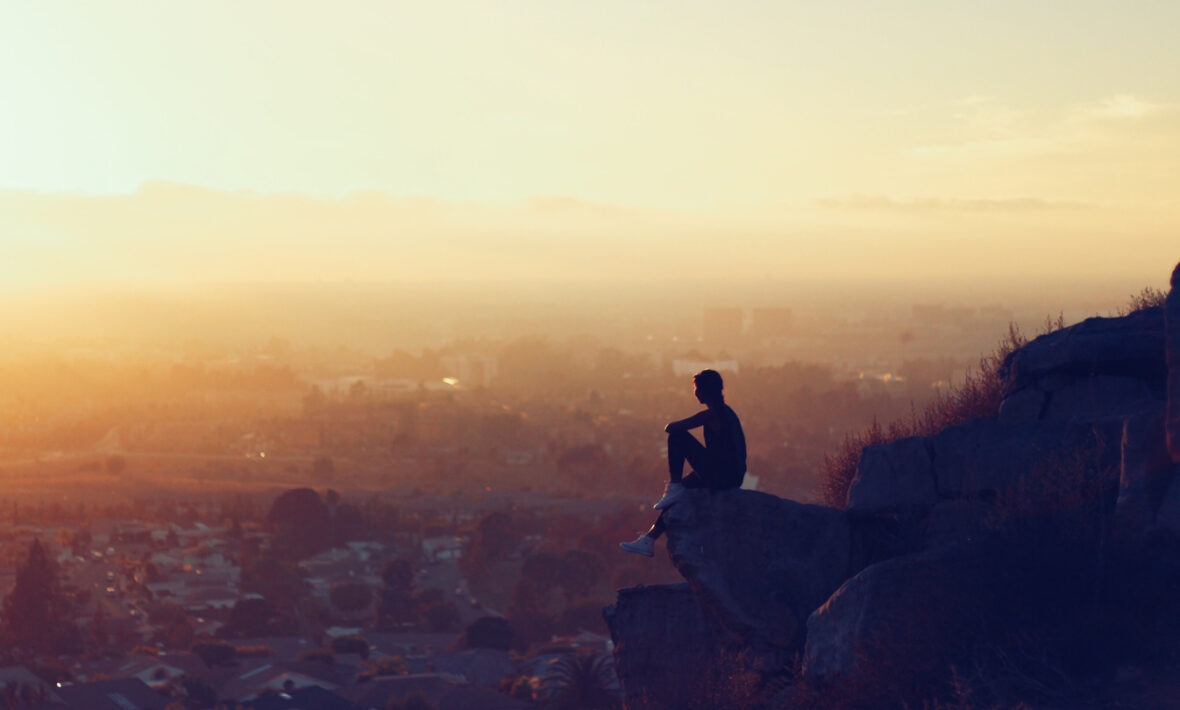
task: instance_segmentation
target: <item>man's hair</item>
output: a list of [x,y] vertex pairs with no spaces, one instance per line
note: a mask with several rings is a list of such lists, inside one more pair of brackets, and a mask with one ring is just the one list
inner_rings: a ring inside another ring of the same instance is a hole
[[705,369],[694,375],[693,381],[697,388],[709,393],[720,394],[723,389],[723,381],[721,376],[717,371],[710,369]]

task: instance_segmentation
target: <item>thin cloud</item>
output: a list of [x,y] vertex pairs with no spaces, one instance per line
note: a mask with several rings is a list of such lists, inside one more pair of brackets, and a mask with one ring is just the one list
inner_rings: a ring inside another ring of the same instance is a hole
[[819,206],[832,210],[862,212],[875,212],[928,213],[945,212],[994,213],[1058,211],[1088,209],[1094,206],[1085,203],[1054,201],[1035,198],[965,199],[928,198],[898,199],[886,196],[864,195],[852,195],[844,197],[823,199],[818,201]]

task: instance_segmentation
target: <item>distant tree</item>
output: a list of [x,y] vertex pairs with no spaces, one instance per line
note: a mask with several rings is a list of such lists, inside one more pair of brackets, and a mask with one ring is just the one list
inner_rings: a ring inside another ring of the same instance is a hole
[[275,652],[270,646],[262,645],[246,645],[242,646],[236,646],[236,657],[240,659],[247,658],[265,658],[274,656]]
[[415,692],[401,698],[395,697],[391,697],[386,706],[386,710],[439,710],[439,705],[431,701],[422,692]]
[[173,679],[168,685],[168,692],[188,710],[202,710],[212,707],[217,704],[217,697],[216,692],[208,682],[196,675],[185,673]]
[[342,503],[336,507],[333,523],[334,544],[340,546],[349,541],[370,539],[365,519],[361,511],[357,506],[350,503]]
[[70,670],[61,662],[48,657],[43,659],[26,664],[27,669],[40,679],[51,686],[61,683],[72,682],[74,679]]
[[606,565],[598,555],[584,550],[574,549],[563,554],[560,560],[560,578],[561,584],[572,597],[578,597],[588,594],[599,582],[606,569]]
[[373,602],[373,590],[370,585],[359,582],[343,582],[332,586],[329,593],[329,599],[333,606],[343,612],[353,612],[365,609]]
[[18,681],[10,681],[0,686],[0,710],[26,710],[43,707],[48,700],[48,691],[44,684],[30,684]]
[[300,560],[330,548],[332,541],[330,513],[326,504],[316,492],[309,488],[297,488],[282,493],[273,502],[267,518],[274,531],[273,543],[276,553],[287,559]]
[[417,621],[420,604],[413,594],[414,580],[413,569],[409,561],[403,558],[396,558],[386,562],[382,569],[381,576],[384,584],[379,593],[374,615],[375,626],[382,631],[392,631],[402,624],[413,623]]
[[543,687],[543,695],[546,705],[565,710],[604,710],[621,707],[619,694],[611,688],[615,685],[613,665],[608,657],[593,653],[567,654],[554,663]]
[[461,621],[461,614],[453,601],[444,601],[428,606],[423,613],[427,629],[432,632],[439,633],[449,632],[455,629]]
[[187,618],[187,613],[181,605],[171,602],[162,602],[148,605],[147,609],[148,619],[151,624],[155,626],[169,626]]
[[364,637],[357,635],[344,635],[332,639],[331,646],[331,650],[338,654],[352,654],[360,656],[363,659],[368,659],[370,651],[370,644]]
[[582,601],[567,606],[562,612],[557,621],[557,629],[559,633],[566,633],[573,634],[581,630],[604,634],[608,632],[602,613],[603,606],[601,602],[591,601]]
[[168,648],[179,649],[186,649],[192,646],[195,636],[195,630],[191,622],[186,616],[178,619],[166,628],[166,631],[162,639]]
[[337,659],[335,654],[330,648],[307,649],[297,655],[297,661],[314,661],[322,663],[328,666],[332,666],[336,664]]
[[424,607],[439,603],[445,600],[445,594],[441,589],[435,588],[428,588],[417,591],[414,596],[418,603]]
[[107,626],[107,615],[101,601],[97,606],[91,622],[90,637],[90,646],[91,650],[100,652],[106,649],[110,639]]
[[498,649],[507,651],[514,645],[515,633],[508,620],[501,617],[486,616],[478,619],[468,626],[460,640],[462,646],[466,648],[483,648]]
[[412,591],[414,579],[413,569],[409,561],[403,558],[396,558],[387,561],[382,567],[381,576],[385,586],[392,589],[408,593]]
[[231,644],[223,640],[207,639],[195,642],[191,649],[192,653],[198,657],[210,668],[217,666],[232,664],[236,659],[236,648]]
[[408,669],[404,660],[401,656],[394,656],[368,661],[366,665],[366,670],[359,674],[358,679],[368,680],[374,677],[404,675],[408,674]]
[[81,650],[81,638],[72,620],[72,600],[61,590],[56,566],[46,553],[39,540],[35,538],[29,549],[24,563],[18,566],[13,587],[2,603],[3,620],[0,624],[0,633],[11,644],[30,651],[58,654]]
[[334,462],[331,457],[324,455],[318,455],[313,459],[311,471],[313,479],[318,482],[326,482],[333,479],[336,471]]
[[220,635],[230,638],[244,638],[270,635],[274,631],[279,614],[273,603],[266,598],[252,597],[238,599],[232,608]]
[[459,561],[460,569],[469,580],[477,580],[485,578],[491,573],[492,566],[503,560],[518,547],[523,537],[510,516],[505,513],[496,511],[485,515],[478,521],[470,542]]

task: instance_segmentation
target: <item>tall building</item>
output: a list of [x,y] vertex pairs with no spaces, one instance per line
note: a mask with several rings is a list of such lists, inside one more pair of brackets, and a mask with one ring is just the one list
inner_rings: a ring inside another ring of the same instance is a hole
[[785,307],[763,307],[752,309],[751,315],[750,334],[758,338],[780,337],[789,335],[792,329],[792,309]]
[[743,329],[743,314],[742,309],[734,307],[712,308],[705,308],[703,312],[703,340],[707,342],[722,344],[735,341],[741,337]]

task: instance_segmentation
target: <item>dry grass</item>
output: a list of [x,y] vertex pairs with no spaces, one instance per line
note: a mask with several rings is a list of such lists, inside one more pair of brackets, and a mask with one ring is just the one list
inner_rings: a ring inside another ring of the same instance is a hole
[[1118,310],[1118,315],[1123,316],[1142,309],[1160,306],[1164,306],[1168,293],[1152,287],[1145,287],[1143,290],[1128,297],[1128,301],[1122,308]]
[[[825,504],[837,508],[845,508],[849,491],[864,446],[887,443],[911,436],[930,436],[946,428],[974,418],[997,417],[1003,389],[1000,367],[1008,355],[1029,341],[1015,324],[1010,324],[1008,333],[1002,338],[993,352],[981,358],[977,371],[970,373],[962,385],[932,402],[920,413],[914,412],[909,421],[892,422],[885,426],[876,421],[862,431],[848,434],[836,452],[825,456],[818,493]],[[1117,311],[1122,316],[1142,309],[1164,305],[1168,294],[1160,289],[1146,287],[1141,291],[1128,297],[1127,303]],[[1059,314],[1057,318],[1047,318],[1038,336],[1064,327],[1064,317]]]
[[[995,350],[980,359],[977,371],[968,372],[966,379],[960,386],[935,399],[922,412],[914,411],[909,420],[894,421],[883,427],[877,420],[864,430],[847,435],[836,453],[825,456],[819,490],[822,501],[827,505],[843,509],[847,503],[848,492],[863,450],[866,446],[888,443],[911,436],[931,436],[945,428],[976,418],[996,417],[1004,390],[1000,369],[1007,355],[1029,342],[1015,324],[1010,324],[1008,332],[1001,340]],[[1059,315],[1057,319],[1047,319],[1043,333],[1064,327],[1063,317]]]

